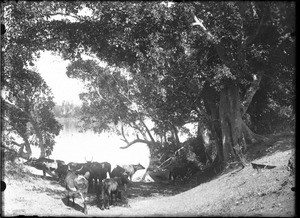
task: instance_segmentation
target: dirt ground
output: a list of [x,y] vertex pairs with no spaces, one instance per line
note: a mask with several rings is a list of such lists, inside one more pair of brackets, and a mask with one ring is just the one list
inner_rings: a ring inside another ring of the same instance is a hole
[[[277,166],[272,169],[253,169],[251,164],[241,170],[236,170],[219,176],[208,182],[204,183],[192,188],[187,184],[177,185],[153,182],[146,183],[140,182],[133,182],[129,187],[127,193],[123,195],[123,200],[108,210],[101,210],[98,205],[94,194],[90,194],[87,205],[88,207],[88,216],[144,216],[264,216],[287,217],[296,216],[295,209],[295,192],[290,189],[295,186],[294,177],[287,169],[287,163],[294,149],[294,142],[293,138],[286,138],[275,143],[271,146],[259,147],[253,148],[253,156],[247,157],[253,162],[259,164],[265,164]],[[49,216],[86,216],[82,213],[83,205],[80,198],[75,199],[75,206],[67,206],[67,202],[65,197],[65,189],[56,181],[49,177],[42,179],[40,171],[33,172],[32,168],[25,167],[19,164],[11,164],[7,163],[4,168],[6,173],[4,179],[7,185],[2,197],[2,215],[7,216],[28,215]]]

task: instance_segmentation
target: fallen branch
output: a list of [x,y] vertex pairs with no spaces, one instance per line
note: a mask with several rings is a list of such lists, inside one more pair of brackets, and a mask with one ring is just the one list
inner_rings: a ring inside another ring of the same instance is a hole
[[[169,158],[163,162],[159,167],[158,165],[158,168],[162,168],[160,167],[174,157],[171,157]],[[170,165],[171,163],[168,165],[164,167],[166,167]]]
[[254,169],[258,169],[256,170],[261,169],[272,169],[276,167],[276,166],[261,164],[251,163],[251,164],[253,168]]

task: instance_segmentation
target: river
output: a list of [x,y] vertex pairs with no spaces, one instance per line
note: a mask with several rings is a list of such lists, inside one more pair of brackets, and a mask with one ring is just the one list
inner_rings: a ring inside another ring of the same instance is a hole
[[112,166],[119,164],[136,164],[141,163],[144,167],[148,167],[150,154],[148,147],[143,143],[137,143],[126,149],[121,149],[118,147],[126,145],[117,135],[113,134],[106,133],[96,134],[92,131],[80,132],[78,127],[76,127],[77,120],[74,118],[59,118],[58,121],[63,125],[63,129],[60,133],[55,139],[56,143],[54,149],[50,158],[59,159],[63,160],[67,163],[72,161],[75,162],[85,162],[85,159],[90,160],[93,158],[93,161],[103,162],[106,161],[112,164]]

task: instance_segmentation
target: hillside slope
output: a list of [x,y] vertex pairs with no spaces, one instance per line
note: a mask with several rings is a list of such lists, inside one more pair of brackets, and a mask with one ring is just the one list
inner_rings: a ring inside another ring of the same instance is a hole
[[[272,169],[262,169],[258,170],[254,169],[250,165],[239,171],[234,171],[221,176],[213,180],[186,191],[186,188],[154,183],[133,183],[129,189],[127,196],[127,204],[123,204],[118,206],[114,206],[109,210],[100,210],[91,196],[88,205],[89,216],[279,216],[295,216],[295,192],[291,191],[291,187],[294,187],[294,178],[287,169],[287,164],[293,150],[293,141],[289,140],[284,144],[286,149],[280,149],[280,146],[268,155],[252,161],[263,164],[275,165],[276,167]],[[22,168],[14,164],[5,164],[6,175],[4,179],[8,188],[4,191],[3,198],[2,209],[5,216],[26,215],[55,216],[84,216],[81,210],[82,206],[81,200],[77,197],[75,207],[68,207],[64,198],[64,188],[55,181],[40,178],[40,176],[29,176],[28,170]]]

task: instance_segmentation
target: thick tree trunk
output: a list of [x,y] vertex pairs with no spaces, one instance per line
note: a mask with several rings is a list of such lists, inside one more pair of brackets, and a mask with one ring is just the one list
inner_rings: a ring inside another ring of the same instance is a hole
[[208,114],[210,115],[210,120],[208,123],[208,128],[211,132],[212,137],[215,141],[217,148],[217,159],[220,164],[223,160],[223,152],[222,143],[221,138],[222,140],[222,134],[220,126],[219,117],[219,111],[217,101],[219,100],[217,92],[207,83],[205,83],[204,86],[203,90],[203,95],[204,105]]
[[245,150],[246,145],[244,136],[243,131],[244,123],[242,119],[240,99],[239,96],[239,91],[238,87],[234,84],[229,81],[221,91],[220,98],[219,115],[221,124],[222,136],[223,156],[223,160],[225,164],[226,164],[232,161],[238,160],[244,162],[243,157],[242,150]]
[[205,128],[204,124],[200,121],[198,123],[197,136],[196,143],[197,141],[197,146],[195,146],[193,152],[200,158],[200,162],[203,162],[201,163],[206,164],[208,160],[211,161],[211,158],[207,153],[203,136],[203,132]]

